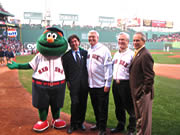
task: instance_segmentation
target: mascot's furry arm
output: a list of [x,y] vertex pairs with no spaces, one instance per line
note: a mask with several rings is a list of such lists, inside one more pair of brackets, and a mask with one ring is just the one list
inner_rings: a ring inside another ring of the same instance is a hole
[[12,64],[10,63],[7,64],[8,68],[11,69],[32,69],[30,65],[29,64],[29,63],[20,64],[13,61],[12,60]]

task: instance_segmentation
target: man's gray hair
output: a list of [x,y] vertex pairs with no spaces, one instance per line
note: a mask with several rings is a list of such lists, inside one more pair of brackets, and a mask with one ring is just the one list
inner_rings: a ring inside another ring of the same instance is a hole
[[138,34],[142,36],[141,40],[145,42],[146,42],[146,37],[144,33],[140,32],[137,32],[134,34]]
[[99,38],[99,33],[95,30],[90,30],[88,33],[88,37],[90,33],[96,33],[96,34]]
[[117,36],[117,40],[119,40],[119,38],[121,35],[125,35],[128,41],[130,40],[130,37],[128,33],[124,32],[120,32]]

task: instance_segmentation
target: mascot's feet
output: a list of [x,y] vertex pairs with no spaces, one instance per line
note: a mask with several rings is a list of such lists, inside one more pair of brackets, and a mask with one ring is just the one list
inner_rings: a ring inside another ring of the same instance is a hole
[[65,128],[66,126],[66,122],[60,119],[55,119],[57,120],[52,120],[52,127],[58,129]]
[[46,119],[45,121],[39,121],[34,125],[33,130],[39,132],[41,132],[45,130],[49,127],[49,123]]

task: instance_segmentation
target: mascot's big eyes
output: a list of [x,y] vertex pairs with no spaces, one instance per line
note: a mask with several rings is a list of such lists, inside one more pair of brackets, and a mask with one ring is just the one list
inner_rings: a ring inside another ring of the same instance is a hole
[[57,34],[55,33],[47,33],[47,38],[52,37],[54,39],[58,38],[57,37]]

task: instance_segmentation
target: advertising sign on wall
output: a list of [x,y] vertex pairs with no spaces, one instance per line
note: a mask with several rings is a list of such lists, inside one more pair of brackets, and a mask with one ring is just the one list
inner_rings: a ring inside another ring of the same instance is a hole
[[8,29],[7,33],[8,31],[8,37],[9,37],[13,38],[17,36],[17,32],[16,29]]

